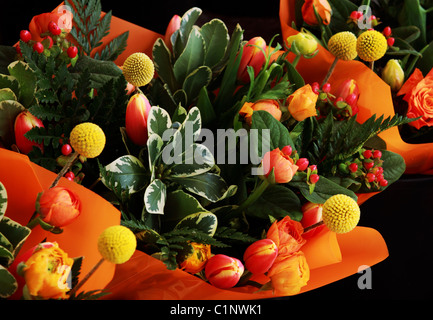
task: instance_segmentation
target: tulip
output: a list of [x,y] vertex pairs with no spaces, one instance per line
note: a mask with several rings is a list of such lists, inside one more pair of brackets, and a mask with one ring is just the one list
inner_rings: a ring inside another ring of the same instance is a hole
[[341,83],[336,92],[334,94],[337,98],[340,97],[350,105],[353,107],[356,105],[359,97],[360,92],[357,83],[354,79],[348,79]]
[[20,113],[16,118],[14,123],[15,141],[17,146],[22,153],[27,154],[32,150],[33,146],[40,148],[43,152],[43,143],[38,143],[30,140],[25,137],[25,134],[33,128],[36,127],[44,127],[42,121],[34,116],[29,111],[25,110]]
[[314,10],[315,9],[320,17],[324,25],[328,25],[331,20],[332,9],[330,5],[327,0],[306,0],[303,5],[301,9],[303,20],[309,25],[314,26],[319,24],[316,17]]
[[237,79],[243,83],[250,83],[250,78],[247,70],[247,66],[251,66],[254,70],[254,76],[257,76],[264,64],[266,59],[264,54],[262,50],[266,50],[266,43],[264,39],[260,37],[254,37],[244,45],[239,67],[237,74]]
[[267,272],[273,264],[278,254],[278,249],[275,243],[270,239],[263,239],[255,242],[248,247],[245,251],[243,257],[245,264],[246,269],[250,271],[253,274],[262,274]]
[[195,274],[201,271],[204,267],[211,255],[211,249],[210,245],[203,244],[192,242],[190,244],[192,248],[192,252],[186,257],[184,259],[180,264],[180,268],[188,273]]
[[298,167],[290,157],[284,153],[278,148],[266,153],[264,156],[261,164],[264,171],[264,177],[268,178],[273,168],[274,180],[269,182],[273,183],[286,183],[292,180],[293,177],[297,171]]
[[398,60],[394,59],[390,59],[387,63],[382,72],[382,79],[390,86],[392,91],[398,91],[401,87],[403,85],[404,79],[404,72]]
[[179,15],[174,15],[171,19],[169,23],[165,32],[164,38],[164,42],[169,49],[171,50],[173,44],[172,43],[171,38],[174,32],[175,32],[180,28],[181,18]]
[[289,102],[288,109],[293,118],[298,121],[301,121],[311,116],[316,116],[317,114],[316,105],[318,96],[312,89],[311,85],[308,84],[296,90],[293,94],[289,96],[288,101]]
[[127,106],[125,118],[125,122],[126,132],[131,141],[136,144],[140,146],[145,146],[148,138],[147,123],[148,116],[151,106],[146,96],[140,93],[137,93],[132,96],[129,101]]
[[272,115],[276,120],[280,121],[282,114],[279,103],[275,100],[269,99],[263,99],[265,100],[260,100],[254,103],[249,102],[245,102],[239,113],[240,115],[244,117],[245,121],[251,126],[253,112],[261,110],[266,111]]
[[238,282],[244,271],[244,267],[241,261],[235,258],[230,257],[222,254],[217,254],[209,259],[205,267],[205,275],[209,282],[214,286],[218,288],[225,289],[235,286]]
[[23,274],[26,284],[30,296],[45,299],[65,299],[68,297],[66,293],[71,289],[70,276],[71,270],[74,260],[67,255],[63,250],[59,248],[57,243],[54,243],[54,245],[47,248],[42,247],[34,252],[28,260],[18,266],[19,273]]
[[[302,206],[301,210],[303,214],[303,217],[300,221],[304,229],[313,225],[321,221],[322,219],[322,211],[323,205],[309,202],[308,202]],[[316,227],[302,234],[304,238],[310,238],[314,235],[320,232],[325,226],[323,224]]]
[[308,34],[304,32],[300,32],[295,35],[287,37],[287,42],[289,47],[292,47],[294,43],[297,52],[293,52],[296,54],[303,55],[310,55],[314,53],[317,49],[317,42],[315,38],[309,34]]
[[37,206],[37,210],[44,222],[55,227],[63,227],[73,222],[81,213],[81,203],[77,194],[72,191],[60,186],[56,186],[43,192],[38,201]]

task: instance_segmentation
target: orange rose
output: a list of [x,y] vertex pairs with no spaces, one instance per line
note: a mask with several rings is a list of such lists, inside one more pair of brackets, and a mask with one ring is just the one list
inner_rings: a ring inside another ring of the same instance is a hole
[[316,103],[318,98],[317,94],[313,92],[311,85],[308,84],[298,89],[292,94],[289,96],[288,101],[289,104],[288,109],[293,118],[297,120],[297,121],[301,121],[311,116],[317,116]]
[[278,148],[266,153],[264,156],[261,164],[264,171],[264,175],[267,179],[273,168],[274,179],[275,180],[271,182],[280,183],[286,183],[292,180],[293,177],[297,171],[298,167],[290,157],[282,152],[279,148]]
[[54,243],[54,246],[47,248],[42,248],[34,252],[30,258],[24,263],[22,270],[30,296],[46,299],[66,299],[67,297],[66,293],[71,289],[69,281],[70,281],[70,274],[73,263],[73,259],[68,257],[68,256],[63,250],[59,248],[57,243]]
[[261,110],[266,111],[272,115],[276,120],[280,121],[282,114],[279,103],[275,100],[269,99],[263,99],[265,100],[260,100],[254,103],[248,102],[244,103],[244,104],[239,112],[240,115],[243,116],[247,123],[251,126],[251,119],[253,112]]
[[42,41],[44,37],[41,37],[41,34],[48,32],[48,26],[51,21],[53,21],[64,31],[68,33],[72,30],[72,15],[61,12],[57,12],[53,13],[44,13],[33,17],[29,25],[29,30],[32,35],[32,40],[37,41]]
[[314,7],[322,20],[323,24],[327,25],[330,23],[331,19],[332,10],[330,5],[327,0],[306,0],[303,5],[301,10],[303,19],[307,24],[313,26],[318,24],[314,10]]
[[424,126],[433,126],[433,68],[424,79],[420,70],[416,68],[415,70],[396,95],[405,94],[404,99],[408,104],[407,118],[414,118],[421,117],[421,119],[408,123],[418,129]]
[[276,259],[268,274],[272,284],[275,294],[280,295],[293,295],[299,293],[302,287],[306,285],[310,277],[310,271],[305,257],[302,251],[298,251],[289,255],[279,255]]
[[297,221],[292,220],[289,216],[285,216],[282,220],[274,222],[268,230],[266,238],[272,240],[277,245],[278,249],[279,255],[288,255],[293,253],[297,251],[305,244],[306,240],[302,236],[303,232],[303,228],[301,223]]
[[207,261],[211,256],[211,249],[210,245],[200,244],[201,243],[190,242],[193,250],[191,254],[186,257],[180,264],[180,268],[188,273],[195,274],[201,271],[204,267]]

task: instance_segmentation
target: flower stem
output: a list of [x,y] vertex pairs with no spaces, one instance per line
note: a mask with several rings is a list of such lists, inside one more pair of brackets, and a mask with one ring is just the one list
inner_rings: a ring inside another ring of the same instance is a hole
[[68,161],[64,166],[60,172],[58,174],[56,178],[53,182],[50,187],[51,188],[55,187],[58,183],[60,179],[69,169],[73,164],[78,157],[79,155],[76,151],[68,160]]
[[304,233],[305,233],[311,230],[324,224],[323,220],[320,221],[310,226],[305,228],[303,232]]
[[33,219],[33,216],[26,226],[27,228],[32,229],[37,225],[39,224],[39,221],[40,217],[38,216],[34,217]]
[[101,258],[95,265],[79,283],[69,292],[69,296],[73,296],[84,284],[95,272],[101,265],[105,260],[104,258]]
[[323,85],[327,83],[333,72],[339,59],[336,56],[332,64],[329,69],[327,74],[324,79],[322,83],[321,87],[322,89]]
[[266,179],[264,180],[262,180],[262,181],[259,185],[250,195],[236,210],[236,212],[240,212],[244,210],[246,208],[251,205],[260,197],[270,184]]
[[296,55],[292,63],[292,64],[295,69],[300,59],[301,55]]

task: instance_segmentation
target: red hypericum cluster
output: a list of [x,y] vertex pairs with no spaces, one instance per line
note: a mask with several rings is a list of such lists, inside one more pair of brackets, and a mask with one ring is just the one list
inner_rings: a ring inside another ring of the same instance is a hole
[[55,36],[57,36],[61,34],[61,30],[59,26],[53,21],[50,21],[48,25],[48,29],[51,34]]
[[392,35],[392,29],[388,26],[383,29],[382,33],[385,37],[387,40],[388,47],[389,46],[393,46],[394,42],[395,42],[395,38],[390,36]]

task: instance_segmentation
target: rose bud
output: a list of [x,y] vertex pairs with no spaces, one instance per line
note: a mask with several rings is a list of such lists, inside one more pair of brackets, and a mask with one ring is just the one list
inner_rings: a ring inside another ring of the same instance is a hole
[[240,260],[221,254],[217,254],[209,259],[205,267],[205,275],[209,282],[214,286],[218,288],[225,289],[235,286],[238,282],[244,271],[244,267]]
[[359,88],[355,80],[353,79],[348,79],[341,83],[334,95],[338,98],[340,97],[345,101],[352,107],[356,106],[357,104],[358,98],[360,93]]
[[318,97],[316,93],[315,94],[311,86],[308,84],[298,89],[292,94],[288,97],[287,101],[289,104],[288,109],[293,118],[298,121],[301,121],[309,117],[317,115],[316,105]]
[[148,114],[151,108],[150,103],[144,94],[138,93],[132,96],[129,101],[127,106],[125,118],[125,125],[127,134],[131,141],[136,144],[140,146],[145,146],[148,138],[147,123]]
[[[322,209],[323,205],[309,202],[303,205],[301,209],[302,213],[303,213],[303,217],[300,221],[304,229],[313,225],[321,221],[322,219]],[[304,233],[303,232],[303,237],[306,238],[310,237],[320,232],[324,227],[323,223],[322,225],[321,225],[310,230]]]
[[280,121],[282,114],[279,103],[275,100],[271,99],[263,99],[253,103],[248,102],[244,103],[244,104],[239,112],[240,115],[244,117],[245,121],[251,126],[252,119],[251,119],[253,112],[261,110],[266,111],[272,115],[276,120]]
[[273,183],[286,183],[292,180],[293,177],[298,170],[298,166],[294,162],[292,158],[285,154],[278,148],[266,153],[263,158],[261,164],[264,171],[264,177],[268,178],[273,168],[274,180],[269,182]]
[[72,191],[60,186],[56,186],[43,192],[38,201],[37,206],[37,211],[40,215],[42,220],[46,223],[55,227],[62,227],[68,225],[78,217],[81,212],[81,203],[77,194]]
[[300,32],[295,35],[291,36],[287,38],[287,43],[289,47],[292,47],[294,42],[297,52],[293,52],[296,54],[303,55],[310,55],[314,53],[317,49],[317,42],[315,38],[309,34],[308,34],[304,32]]
[[250,83],[250,78],[247,70],[247,66],[251,66],[254,70],[254,76],[257,76],[264,64],[266,59],[264,54],[262,50],[266,50],[266,43],[264,39],[260,37],[254,37],[244,45],[240,63],[237,74],[237,79],[243,83]]
[[180,28],[181,18],[179,15],[174,15],[171,19],[169,23],[165,32],[164,39],[164,41],[167,47],[171,50],[173,43],[172,45],[171,37],[175,31],[176,31]]
[[44,127],[42,121],[34,116],[29,111],[25,110],[20,113],[16,118],[14,123],[15,141],[17,146],[22,153],[27,154],[32,150],[33,146],[40,148],[43,152],[43,143],[38,143],[30,140],[25,137],[25,134],[33,128],[36,127]]
[[257,241],[252,244],[245,250],[243,258],[244,260],[246,269],[250,271],[253,274],[261,274],[265,273],[270,269],[278,254],[278,249],[275,243],[270,239],[263,239]]
[[401,87],[403,85],[404,79],[404,72],[398,60],[394,59],[390,59],[387,63],[382,72],[382,80],[388,84],[391,88],[392,91],[398,91]]

